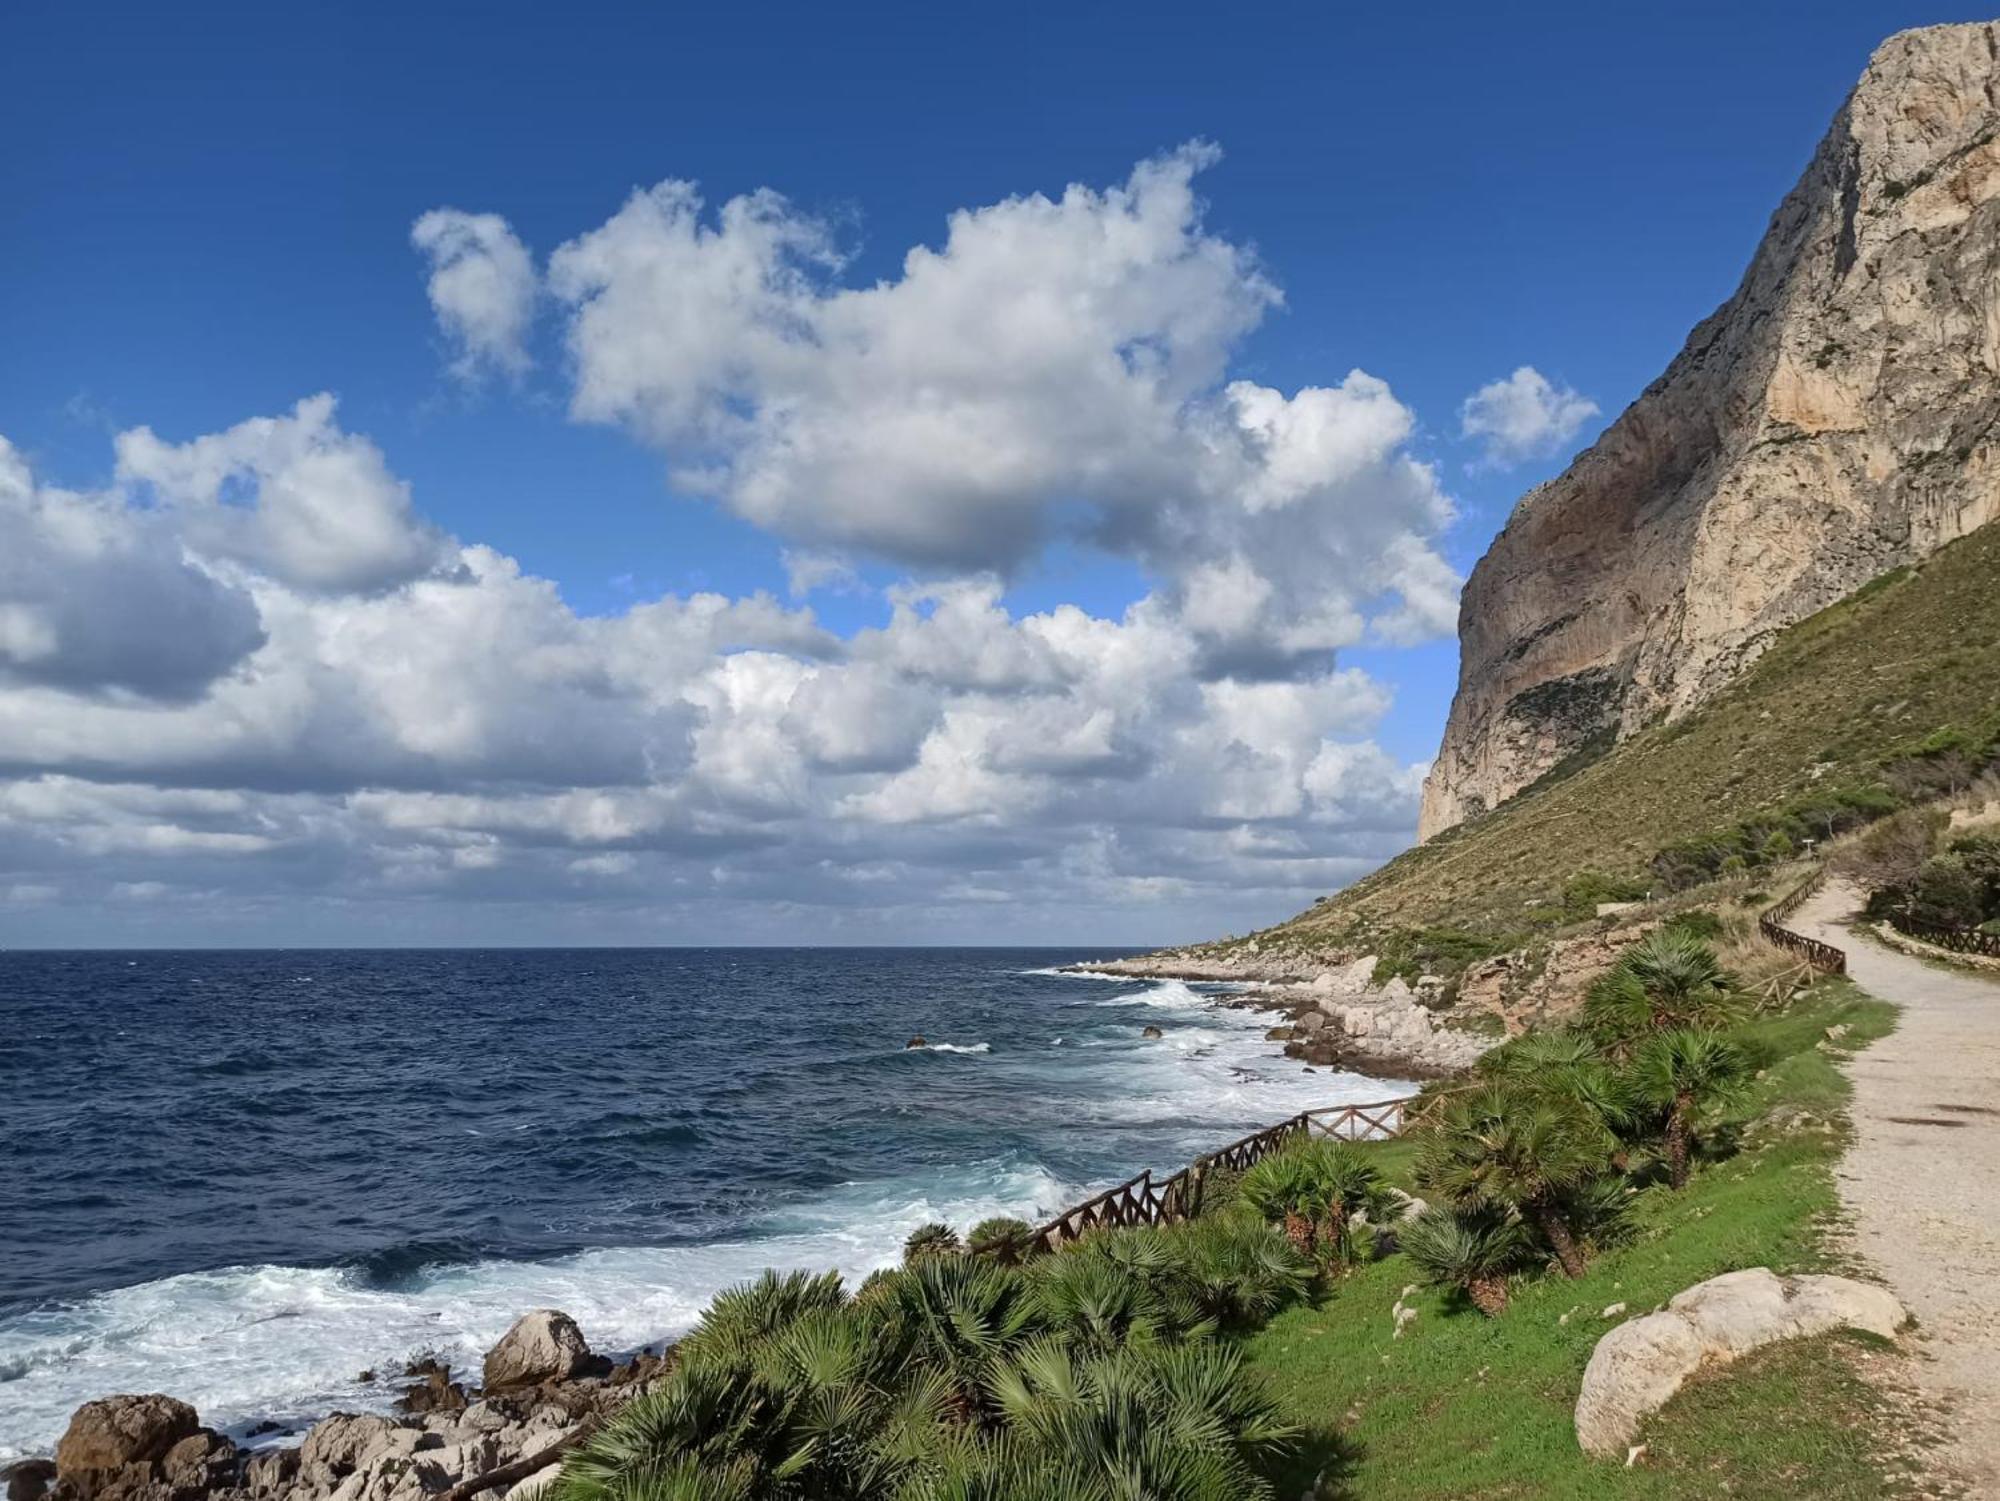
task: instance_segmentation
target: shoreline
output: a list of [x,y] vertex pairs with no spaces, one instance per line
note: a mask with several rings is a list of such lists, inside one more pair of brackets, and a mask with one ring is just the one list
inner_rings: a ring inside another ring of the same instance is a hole
[[[202,1404],[205,1422],[213,1403],[216,1453],[226,1442],[242,1463],[283,1448],[296,1452],[315,1428],[342,1414],[403,1425],[424,1414],[399,1410],[402,1382],[393,1373],[409,1365],[412,1377],[426,1361],[460,1371],[477,1370],[481,1346],[507,1325],[490,1316],[465,1328],[461,1311],[447,1311],[433,1342],[417,1332],[371,1351],[357,1350],[354,1364],[327,1370],[329,1350],[338,1356],[343,1347],[324,1344],[312,1322],[319,1309],[338,1305],[348,1292],[320,1285],[341,1272],[341,1267],[273,1262],[181,1272],[87,1294],[86,1300],[146,1293],[181,1278],[218,1284],[198,1295],[221,1300],[212,1317],[177,1311],[172,1302],[150,1314],[156,1331],[184,1344],[230,1346],[247,1328],[306,1315],[305,1325],[277,1324],[292,1331],[303,1376],[286,1375],[257,1401],[224,1398],[180,1367],[148,1369],[149,1360],[122,1372],[103,1370],[101,1385],[66,1380],[61,1388],[72,1392],[64,1409],[49,1403],[49,1425],[17,1442],[12,1453],[0,1459],[0,1474],[49,1454],[80,1407],[125,1393],[156,1392]],[[1266,1061],[1252,1065],[1257,1087],[1240,1120],[1215,1119],[1216,1145],[1244,1123],[1260,1124],[1293,1111],[1298,1093],[1316,1085],[1296,1078],[1286,1081],[1283,1068],[1271,1068],[1276,1050],[1247,1027],[1248,1015],[1226,1023],[1218,1013],[1256,1013],[1298,1010],[1293,1000],[1261,986],[1245,987],[1240,976],[1231,976],[1229,994],[1203,993],[1200,1008],[1184,1007],[1184,1026],[1221,1025],[1234,1036],[1227,1052],[1249,1065],[1253,1054]],[[631,1327],[632,1318],[605,1317],[610,1308],[603,1296],[579,1296],[574,1267],[551,1278],[523,1278],[513,1290],[521,1295],[502,1316],[514,1317],[538,1304],[567,1308],[596,1333],[608,1350],[631,1352],[620,1361],[653,1359],[681,1336],[717,1290],[699,1280],[684,1290],[689,1316],[664,1319],[649,1332]],[[1426,1078],[1421,1060],[1399,1058],[1387,1051],[1355,1052],[1303,1066],[1306,1073],[1338,1071],[1392,1083]],[[781,1268],[839,1269],[853,1282],[866,1271],[852,1257],[835,1255],[830,1247],[793,1243],[781,1235],[759,1261]],[[1029,1216],[1039,1217],[1085,1199],[1098,1178],[1060,1179],[1041,1169],[1045,1181]],[[978,1218],[966,1205],[944,1202],[932,1191],[913,1190],[912,1213],[920,1206],[928,1217]],[[624,1271],[623,1247],[611,1246],[574,1253],[581,1258],[601,1257],[611,1264],[584,1269],[587,1277],[599,1283]],[[633,1267],[628,1310],[645,1306],[659,1290],[646,1280],[644,1268]],[[1142,982],[1164,976],[1116,975],[1133,985],[1115,987],[1135,1001],[1152,988]],[[407,1295],[411,1304],[448,1304],[463,1292],[446,1291],[428,1296],[420,1292]],[[1117,961],[1108,959],[1048,973],[1075,979]],[[249,1302],[238,1283],[286,1282],[283,1292],[266,1289]],[[1174,1052],[1164,1049],[1150,1067],[1176,1073],[1184,1070]],[[879,1247],[859,1259],[892,1265],[893,1250],[885,1240]],[[384,1379],[361,1382],[355,1373],[366,1361]],[[757,1274],[747,1264],[722,1285],[733,1285]],[[30,1349],[22,1376],[45,1358]],[[873,1214],[853,1230],[880,1229]],[[899,1200],[904,1186],[898,1179],[885,1198]],[[1335,1092],[1354,1093],[1355,1081],[1350,1078]],[[1184,1143],[1158,1155],[1187,1150]],[[1205,1056],[1205,1044],[1188,1057]],[[472,1377],[459,1377],[472,1390]],[[1135,1158],[1131,1168],[1149,1165]],[[217,1356],[228,1363],[241,1357]],[[1205,1025],[1195,1018],[1213,1016]]]
[[1283,1055],[1315,1068],[1328,1067],[1389,1081],[1428,1082],[1455,1075],[1503,1040],[1500,1034],[1477,1032],[1438,1021],[1425,1000],[1426,991],[1394,978],[1380,987],[1373,983],[1374,958],[1366,957],[1305,976],[1293,968],[1193,959],[1170,952],[1067,966],[1067,973],[1104,979],[1177,981],[1190,984],[1229,985],[1231,992],[1213,997],[1218,1006],[1283,1014],[1291,1018],[1290,1028],[1272,1027],[1266,1041],[1283,1043]]

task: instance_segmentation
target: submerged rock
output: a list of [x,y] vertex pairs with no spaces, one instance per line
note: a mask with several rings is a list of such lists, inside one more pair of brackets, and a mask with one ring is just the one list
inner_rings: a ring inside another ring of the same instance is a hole
[[1163,1039],[1164,1033],[1159,1026],[1150,1024],[1143,1027],[1141,1035],[1143,1039],[1152,1040]]
[[905,1045],[905,1050],[926,1049],[929,1045],[923,1034],[918,1034],[911,1037]]

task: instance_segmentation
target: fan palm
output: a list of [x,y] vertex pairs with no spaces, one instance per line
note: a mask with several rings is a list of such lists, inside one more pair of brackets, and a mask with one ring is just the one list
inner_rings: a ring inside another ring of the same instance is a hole
[[765,1341],[782,1333],[808,1314],[842,1307],[847,1301],[839,1273],[814,1274],[802,1271],[781,1274],[768,1268],[755,1281],[726,1290],[715,1297],[697,1327],[675,1346],[678,1363],[738,1364],[748,1362]]
[[928,1258],[960,1254],[963,1247],[957,1232],[951,1226],[938,1222],[931,1222],[919,1226],[909,1234],[904,1243],[903,1260],[906,1266]]
[[1626,951],[1615,966],[1589,988],[1583,1014],[1585,1028],[1622,1058],[1649,1034],[1678,1027],[1722,1027],[1739,1018],[1742,1008],[1735,983],[1707,943],[1683,929],[1664,928],[1655,930]]
[[976,1224],[967,1237],[966,1247],[970,1254],[1007,1266],[1020,1265],[1036,1250],[1035,1229],[1024,1220],[1011,1217],[991,1217]]
[[1750,1070],[1744,1052],[1728,1039],[1709,1031],[1684,1027],[1657,1034],[1642,1044],[1634,1055],[1629,1073],[1635,1090],[1644,1101],[1666,1112],[1665,1151],[1672,1188],[1684,1188],[1689,1176],[1697,1113],[1728,1099],[1739,1091]]
[[987,1383],[993,1369],[1034,1328],[1037,1314],[1023,1274],[962,1256],[920,1259],[884,1288],[883,1296],[870,1302],[869,1313],[895,1338],[907,1342],[909,1364],[917,1371],[938,1373],[948,1385],[954,1410],[961,1418],[972,1418],[986,1406]]
[[1234,1216],[1199,1220],[1173,1233],[1188,1294],[1200,1316],[1226,1327],[1240,1327],[1265,1320],[1305,1291],[1312,1279],[1313,1265],[1289,1240],[1266,1225]]
[[1517,1214],[1543,1234],[1563,1271],[1572,1278],[1583,1275],[1587,1263],[1563,1208],[1563,1196],[1608,1171],[1614,1141],[1601,1122],[1575,1099],[1500,1086],[1488,1086],[1453,1100],[1424,1142],[1419,1161],[1419,1181],[1463,1209],[1489,1209]]
[[1382,1211],[1386,1203],[1386,1186],[1379,1172],[1356,1145],[1350,1142],[1321,1140],[1295,1146],[1255,1164],[1243,1177],[1240,1196],[1268,1219],[1282,1223],[1289,1238],[1304,1254],[1313,1254],[1323,1226],[1328,1252],[1342,1266],[1353,1258],[1351,1227],[1355,1216],[1365,1210]]
[[1399,1232],[1399,1247],[1431,1282],[1460,1290],[1474,1306],[1491,1318],[1505,1310],[1508,1302],[1508,1275],[1522,1265],[1529,1247],[1519,1222],[1510,1215],[1490,1210],[1465,1212],[1432,1207],[1405,1224]]

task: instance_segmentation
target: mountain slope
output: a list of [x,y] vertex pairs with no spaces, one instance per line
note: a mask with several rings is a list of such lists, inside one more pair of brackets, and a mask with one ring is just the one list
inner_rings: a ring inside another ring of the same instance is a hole
[[1653,858],[1669,845],[1765,811],[1802,793],[1874,785],[1902,759],[1965,743],[1990,756],[2000,735],[2000,525],[1988,526],[1790,628],[1737,680],[1682,720],[1645,730],[1594,758],[1590,749],[1490,814],[1419,846],[1275,932],[1336,945],[1342,932],[1447,927],[1494,933],[1519,932],[1531,907],[1556,903],[1569,879],[1586,869],[1648,881]]
[[1982,23],[1908,31],[1884,43],[1771,224],[1736,294],[1698,327],[1665,373],[1561,476],[1527,495],[1472,576],[1462,597],[1460,686],[1426,791],[1421,833],[1427,837],[1496,805],[1584,746],[1632,735],[1710,699],[1787,626],[2000,513],[2000,23]]

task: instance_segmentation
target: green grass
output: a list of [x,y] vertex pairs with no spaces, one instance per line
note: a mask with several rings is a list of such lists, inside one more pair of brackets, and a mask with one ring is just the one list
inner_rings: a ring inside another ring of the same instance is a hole
[[1331,944],[1356,933],[1384,936],[1430,929],[1502,936],[1520,929],[1526,912],[1561,907],[1564,883],[1581,870],[1642,879],[1653,854],[1672,842],[1730,825],[1808,791],[1868,780],[1882,764],[1951,727],[1989,737],[1999,725],[1993,684],[2000,681],[2000,524],[1953,543],[1915,569],[1899,570],[1784,632],[1752,668],[1700,712],[1651,730],[1512,799],[1481,820],[1443,834],[1261,938],[1269,946]]
[[[1860,1045],[1890,1030],[1893,1010],[1840,981],[1818,986],[1789,1013],[1744,1029],[1767,1067],[1720,1134],[1742,1133],[1729,1153],[1707,1164],[1683,1194],[1650,1187],[1637,1200],[1638,1237],[1599,1259],[1580,1282],[1550,1276],[1516,1279],[1511,1309],[1492,1321],[1426,1287],[1408,1296],[1419,1317],[1396,1339],[1391,1306],[1417,1276],[1400,1256],[1363,1266],[1315,1306],[1292,1308],[1250,1339],[1247,1348],[1292,1417],[1315,1435],[1279,1492],[1297,1496],[1324,1473],[1323,1495],[1385,1501],[1459,1497],[1869,1497],[1896,1494],[1881,1418],[1885,1399],[1857,1370],[1867,1351],[1852,1338],[1830,1338],[1781,1346],[1691,1386],[1649,1423],[1645,1461],[1635,1470],[1584,1458],[1575,1441],[1571,1418],[1582,1372],[1607,1323],[1599,1314],[1612,1303],[1645,1313],[1690,1285],[1723,1272],[1761,1264],[1782,1272],[1840,1269],[1826,1233],[1838,1210],[1831,1169],[1844,1141],[1845,1078],[1819,1043],[1829,1025],[1851,1028],[1842,1045]],[[1408,1186],[1413,1144],[1401,1142],[1373,1148],[1386,1174]]]

